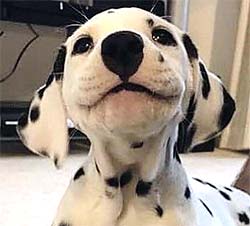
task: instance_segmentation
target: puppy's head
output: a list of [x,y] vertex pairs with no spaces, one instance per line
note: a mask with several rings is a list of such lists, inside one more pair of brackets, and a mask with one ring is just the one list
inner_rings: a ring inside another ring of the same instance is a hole
[[151,133],[163,126],[177,114],[185,88],[185,82],[188,76],[188,59],[177,29],[170,24],[147,12],[135,8],[129,9],[128,8],[104,12],[98,15],[74,32],[67,40],[65,44],[67,51],[64,73],[62,92],[64,102],[70,118],[90,136],[100,132],[104,135],[116,136],[122,134],[132,134]]
[[[28,147],[39,153],[43,152],[55,159],[57,163],[61,162],[67,151],[67,130],[66,121],[69,117],[78,128],[88,135],[90,139],[96,136],[103,137],[129,136],[146,137],[152,135],[171,123],[179,124],[185,131],[184,137],[192,133],[190,145],[183,145],[185,149],[219,132],[229,121],[233,112],[233,101],[225,91],[217,77],[208,72],[204,64],[200,61],[197,50],[190,38],[170,23],[148,12],[135,8],[123,8],[118,10],[106,11],[94,17],[85,24],[81,26],[68,38],[59,51],[52,73],[45,86],[38,90],[33,99],[28,113],[21,118],[19,125],[19,133]],[[229,103],[232,110],[221,126],[220,124],[221,118]],[[203,120],[198,116],[204,109]]]

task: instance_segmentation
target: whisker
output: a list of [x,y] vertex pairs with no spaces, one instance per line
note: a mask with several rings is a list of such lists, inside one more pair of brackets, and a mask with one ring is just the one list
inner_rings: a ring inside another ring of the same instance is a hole
[[81,4],[79,0],[78,4],[81,10],[81,12],[85,15],[84,9],[83,9]]
[[64,28],[75,27],[79,27],[83,24],[71,24],[64,26]]
[[164,15],[166,16],[161,16],[162,19],[171,19],[173,17],[169,15]]
[[150,11],[152,14],[153,12],[159,1],[160,0],[154,0],[153,5]]
[[75,22],[74,23],[82,25],[83,23],[79,21],[71,19],[71,22]]
[[60,75],[64,74],[64,72],[53,72],[54,75]]
[[68,2],[67,3],[70,8],[71,8],[85,19],[84,23],[89,20],[85,14],[84,14],[79,10]]
[[69,136],[69,142],[71,140],[77,131],[77,129],[73,128]]

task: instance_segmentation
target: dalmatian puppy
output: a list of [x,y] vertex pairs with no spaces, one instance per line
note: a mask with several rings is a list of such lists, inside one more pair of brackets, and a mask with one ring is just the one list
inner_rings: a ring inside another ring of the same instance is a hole
[[19,119],[18,132],[23,141],[30,149],[38,154],[52,158],[56,166],[60,167],[67,154],[68,148],[67,119],[71,119],[76,127],[87,135],[91,142],[88,159],[74,175],[66,192],[59,205],[57,214],[52,225],[57,226],[239,226],[250,225],[250,196],[232,187],[216,186],[200,179],[190,178],[183,167],[177,150],[188,150],[195,145],[219,134],[229,122],[235,110],[235,104],[218,77],[207,70],[199,55],[196,47],[189,36],[170,23],[146,11],[135,8],[122,8],[102,12],[76,29],[61,46],[51,74],[46,83],[35,93],[28,112]]

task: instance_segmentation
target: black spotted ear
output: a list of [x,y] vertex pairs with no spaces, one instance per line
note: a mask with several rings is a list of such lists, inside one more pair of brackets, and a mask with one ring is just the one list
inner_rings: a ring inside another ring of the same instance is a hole
[[52,158],[56,166],[59,167],[66,155],[68,150],[68,141],[67,118],[65,108],[62,97],[62,83],[64,67],[64,63],[66,54],[66,49],[63,45],[59,50],[57,57],[53,66],[53,70],[46,82],[46,84],[36,91],[31,103],[28,111],[22,115],[18,122],[17,130],[20,137],[24,144],[32,151],[38,154]]
[[191,62],[198,59],[198,51],[196,47],[191,39],[187,34],[183,34],[182,40],[187,53],[188,57]]
[[179,131],[177,143],[178,150],[181,152],[186,152],[195,146],[211,139],[218,135],[229,123],[235,111],[235,102],[226,90],[219,77],[207,70],[206,66],[198,56],[198,50],[188,35],[184,34],[183,37],[183,43],[187,53],[190,62],[191,74],[192,78],[187,81],[192,84],[187,84],[187,87],[192,87],[191,90],[187,91],[185,96],[185,100],[188,104],[183,106],[184,119],[179,123]]

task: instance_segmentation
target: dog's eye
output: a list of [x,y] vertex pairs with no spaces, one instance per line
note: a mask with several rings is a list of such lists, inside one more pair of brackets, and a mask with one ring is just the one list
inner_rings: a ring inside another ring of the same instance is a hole
[[93,47],[93,41],[91,37],[83,37],[79,39],[78,39],[74,45],[72,53],[73,55],[78,54],[84,53],[88,51],[89,49]]
[[152,30],[152,39],[157,42],[163,45],[172,46],[176,46],[177,44],[176,40],[175,39],[172,34],[168,31],[164,29],[160,28],[159,28]]

